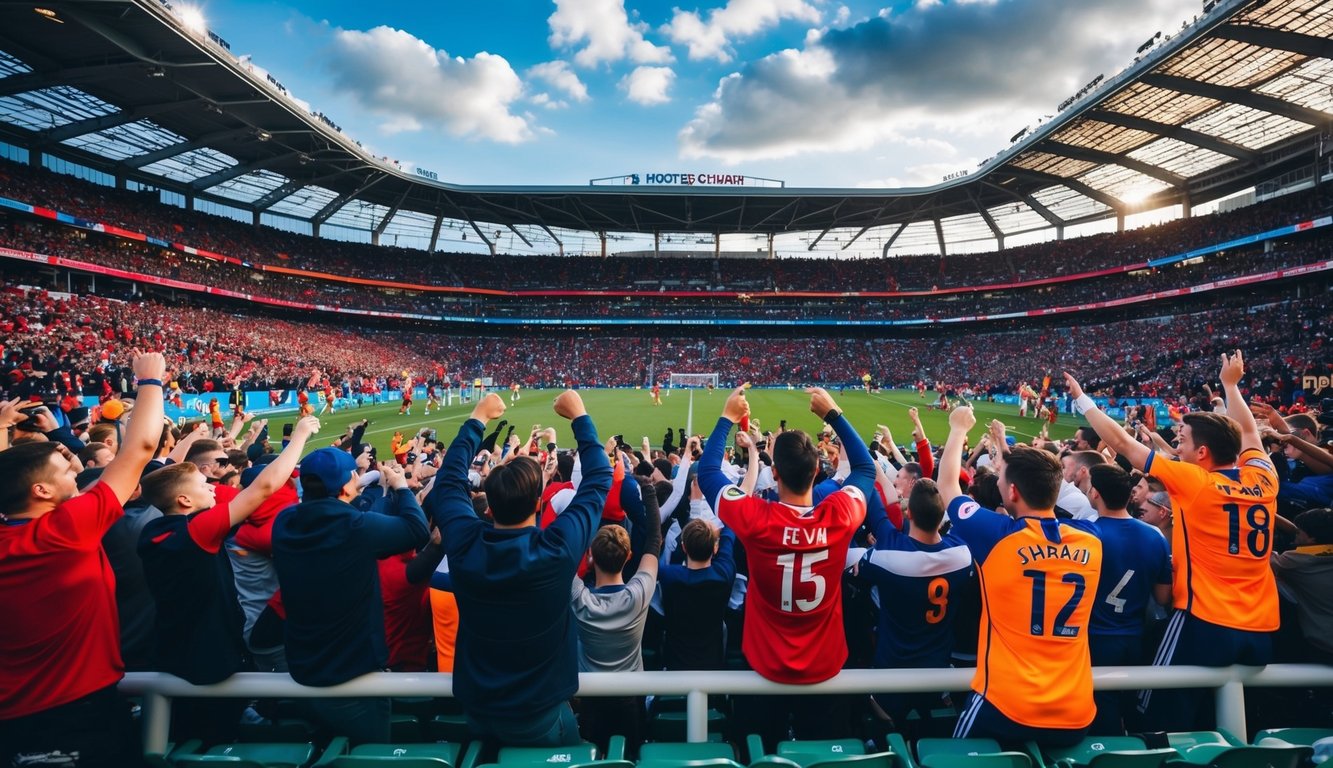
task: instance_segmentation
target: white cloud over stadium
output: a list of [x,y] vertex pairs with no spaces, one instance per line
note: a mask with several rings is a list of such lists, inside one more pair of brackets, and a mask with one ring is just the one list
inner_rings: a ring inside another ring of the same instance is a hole
[[527,142],[535,134],[528,118],[510,111],[524,90],[522,81],[504,57],[482,51],[469,58],[451,56],[406,31],[382,26],[365,31],[335,29],[331,48],[325,62],[337,86],[361,106],[385,119],[380,128],[388,133],[423,130],[429,126],[439,126],[449,134],[462,138],[481,138],[503,143]]
[[1062,0],[1010,0],[951,4],[922,2],[898,11],[885,11],[842,28],[812,30],[803,46],[769,54],[722,78],[713,94],[679,133],[680,152],[687,158],[716,158],[731,163],[835,151],[861,150],[926,130],[963,134],[994,131],[994,121],[1018,125],[1053,108],[1097,73],[1111,74],[1128,64],[1138,43],[1153,30],[1187,17],[1197,4],[1191,0],[1090,0],[1073,4]]

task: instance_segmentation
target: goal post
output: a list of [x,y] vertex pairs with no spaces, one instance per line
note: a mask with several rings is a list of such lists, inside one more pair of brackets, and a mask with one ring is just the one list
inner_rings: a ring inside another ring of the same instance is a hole
[[695,373],[672,373],[669,377],[668,396],[673,388],[683,388],[689,390],[689,399],[687,407],[686,428],[689,433],[693,435],[693,393],[695,389],[705,389],[711,393],[719,387],[719,373],[709,373],[697,372]]
[[719,382],[719,373],[671,373],[669,379],[669,387],[674,388],[706,388],[717,389]]

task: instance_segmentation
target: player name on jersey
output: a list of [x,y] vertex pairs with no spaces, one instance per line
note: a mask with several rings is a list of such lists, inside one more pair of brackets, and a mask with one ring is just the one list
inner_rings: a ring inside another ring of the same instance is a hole
[[1089,551],[1085,548],[1049,544],[1044,546],[1034,545],[1023,547],[1017,550],[1020,560],[1020,564],[1025,565],[1039,560],[1056,559],[1068,560],[1080,564],[1088,564],[1090,557]]

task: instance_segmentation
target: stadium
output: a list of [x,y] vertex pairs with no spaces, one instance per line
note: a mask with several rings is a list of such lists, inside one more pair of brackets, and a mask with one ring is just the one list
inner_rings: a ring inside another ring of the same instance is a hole
[[[1333,351],[1327,341],[1333,310],[1333,3],[1304,0],[1213,0],[1077,90],[978,162],[920,183],[796,186],[682,150],[679,163],[570,184],[458,183],[447,171],[387,156],[292,90],[192,6],[164,0],[65,0],[0,4],[0,343],[3,367],[0,529],[0,765],[515,766],[873,768],[1037,768],[1110,764],[1298,768],[1333,755]],[[914,11],[999,3],[913,3],[857,22],[802,2],[750,3],[812,24],[805,51]],[[558,3],[551,23],[572,6],[614,10],[640,38],[649,27],[625,1]],[[717,85],[714,108],[744,77]],[[714,114],[701,107],[682,138]]]

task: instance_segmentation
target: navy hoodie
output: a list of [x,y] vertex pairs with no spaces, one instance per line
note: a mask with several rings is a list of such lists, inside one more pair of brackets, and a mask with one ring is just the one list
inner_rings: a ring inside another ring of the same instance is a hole
[[597,530],[613,474],[591,418],[584,415],[572,421],[583,475],[571,504],[546,528],[497,529],[477,516],[471,502],[468,469],[482,441],[484,426],[479,420],[468,419],[449,448],[425,507],[441,530],[460,616],[452,692],[471,716],[516,719],[556,705],[572,696],[578,689],[578,638],[569,603],[570,583]]
[[410,489],[394,490],[389,506],[396,514],[365,513],[338,499],[328,498],[304,502],[281,512],[274,522],[272,536],[273,558],[287,615],[285,626],[287,659],[292,679],[306,686],[332,686],[388,666],[377,559],[423,547],[430,536],[423,512]]

